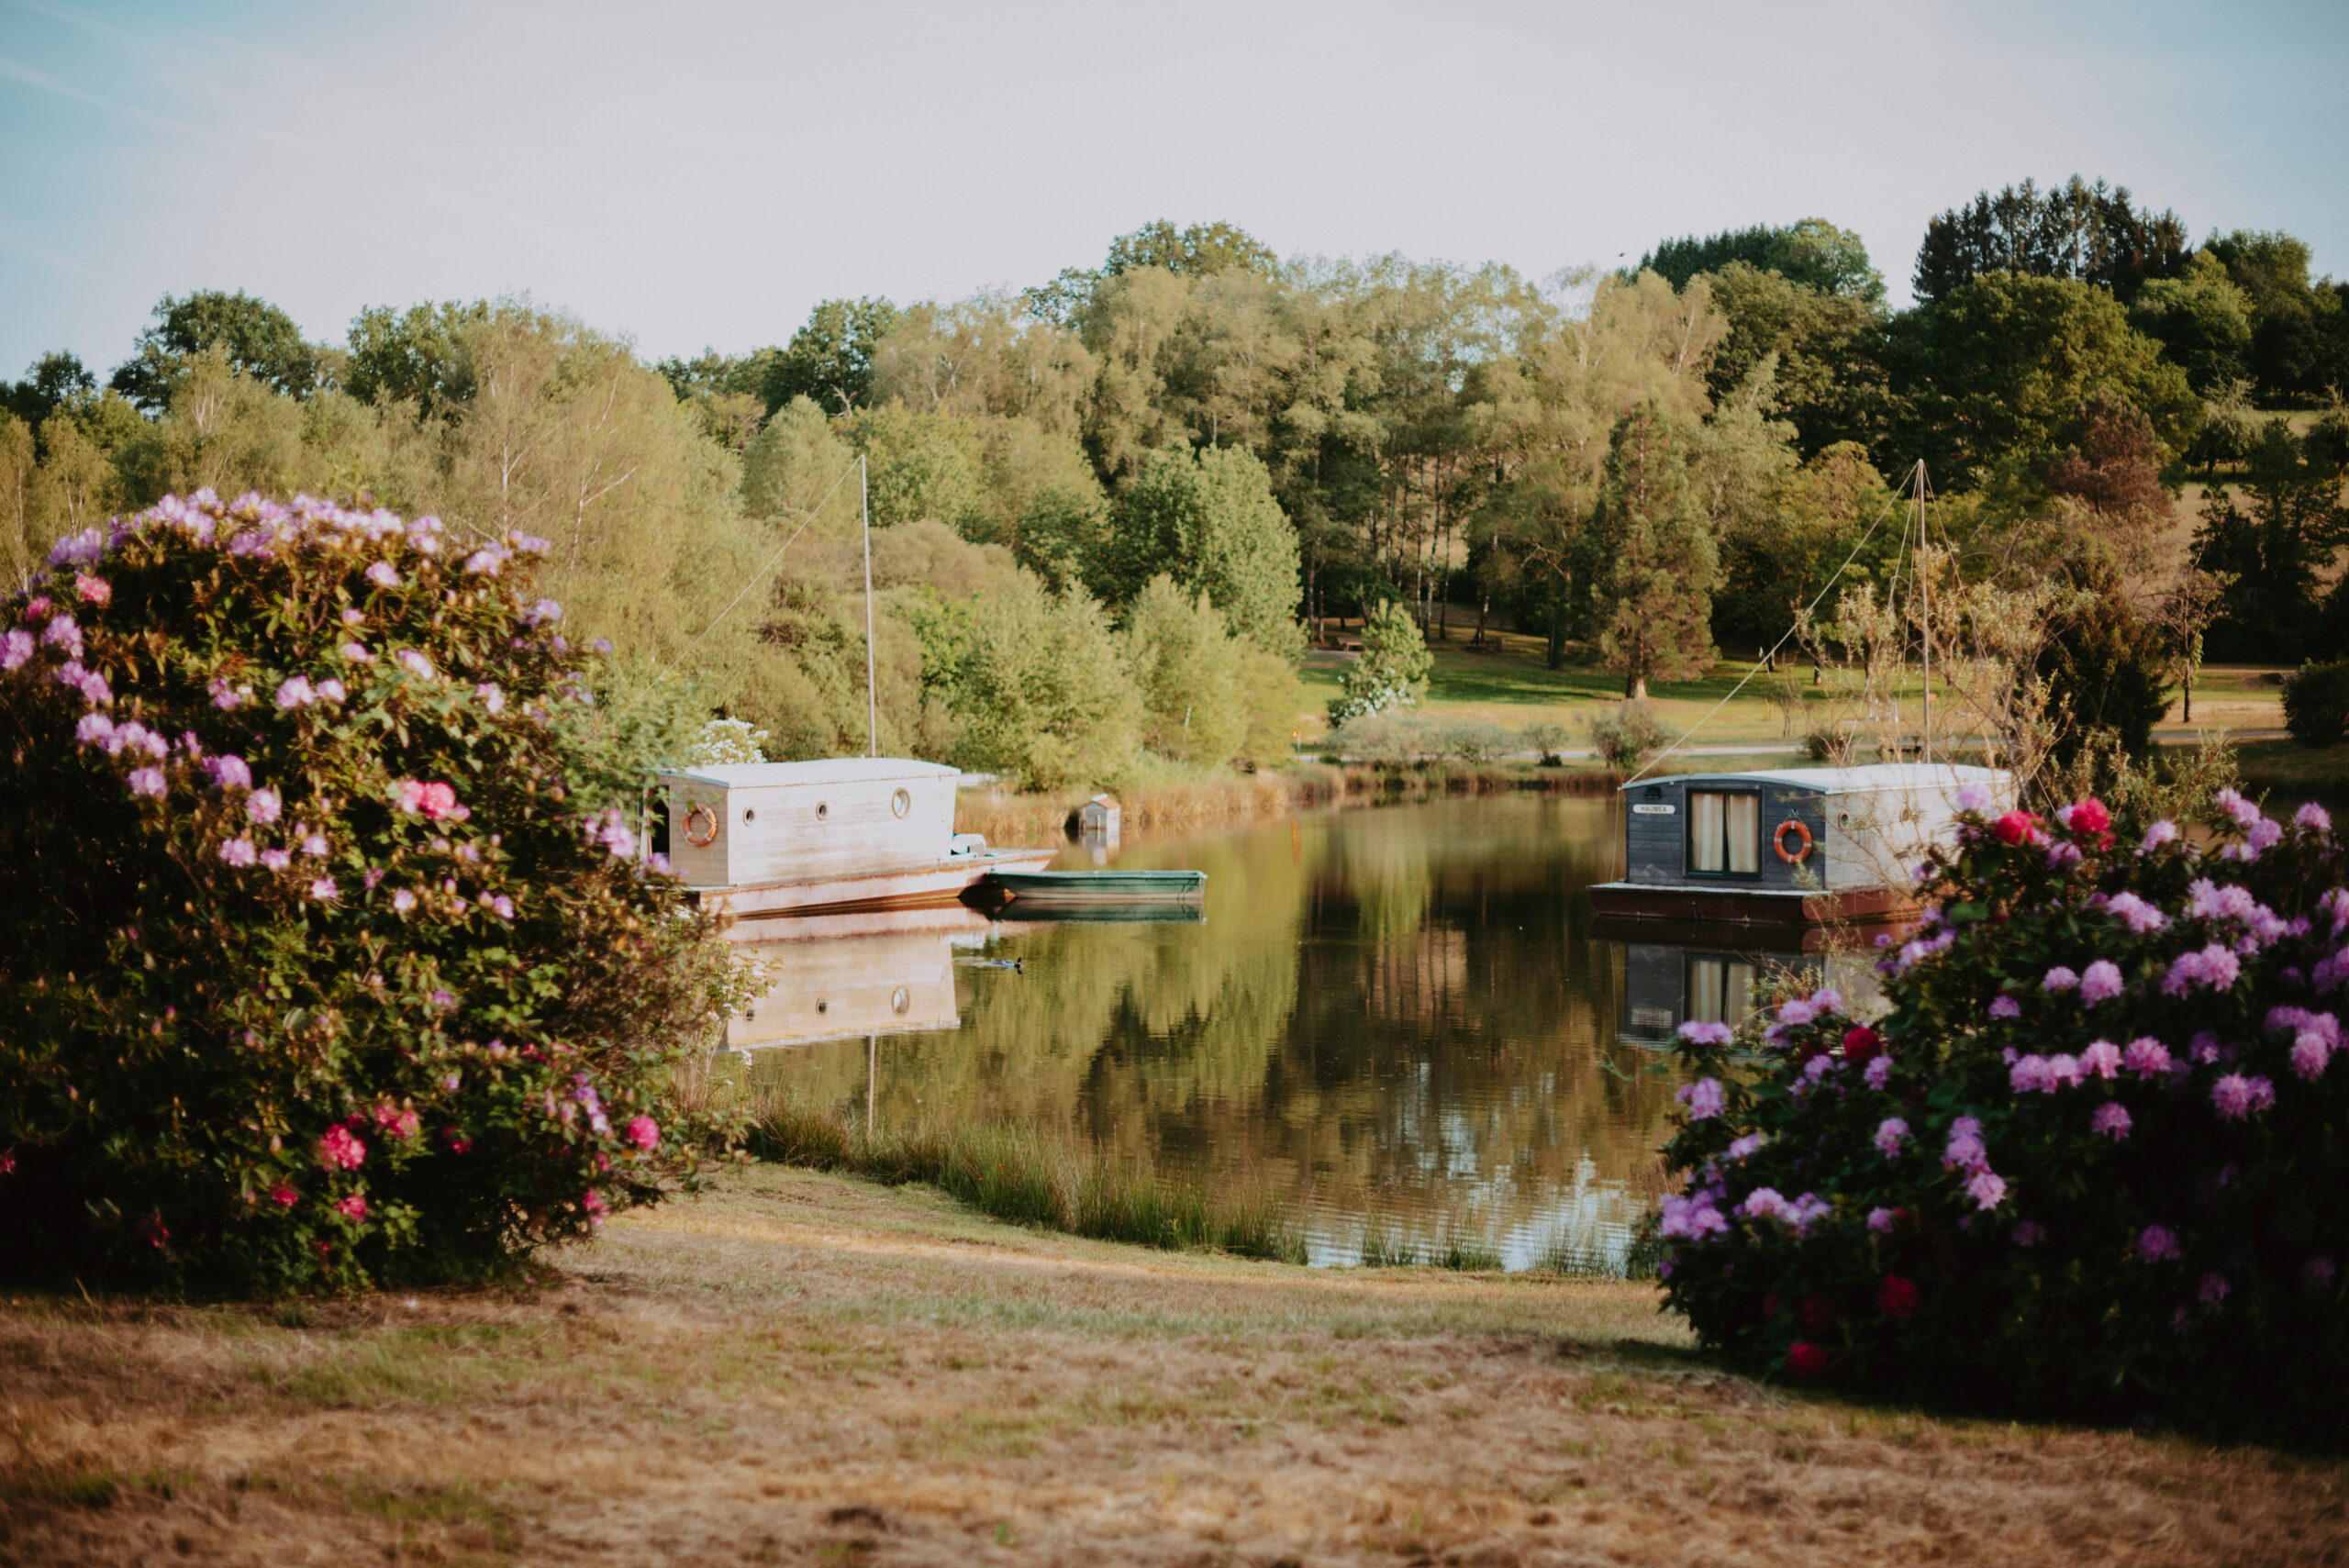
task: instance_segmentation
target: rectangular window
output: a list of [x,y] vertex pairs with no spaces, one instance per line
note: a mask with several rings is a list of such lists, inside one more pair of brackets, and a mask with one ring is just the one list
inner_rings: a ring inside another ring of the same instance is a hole
[[1751,876],[1759,873],[1759,800],[1753,793],[1690,792],[1688,867],[1692,873]]
[[1753,1008],[1755,974],[1752,963],[1731,959],[1693,958],[1688,961],[1688,1018],[1694,1021],[1742,1024]]

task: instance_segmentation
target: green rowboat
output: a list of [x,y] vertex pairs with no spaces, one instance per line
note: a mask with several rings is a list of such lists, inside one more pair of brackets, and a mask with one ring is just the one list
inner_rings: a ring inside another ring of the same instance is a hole
[[1175,870],[1135,871],[1105,870],[1064,872],[1000,872],[985,876],[973,890],[984,902],[1016,903],[1032,908],[1194,903],[1202,899],[1206,873],[1198,871]]

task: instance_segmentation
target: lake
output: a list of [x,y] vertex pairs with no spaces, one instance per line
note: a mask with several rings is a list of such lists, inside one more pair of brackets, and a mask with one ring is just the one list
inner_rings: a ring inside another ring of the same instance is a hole
[[[1748,938],[1637,934],[1628,942],[1595,929],[1585,888],[1618,874],[1621,806],[1613,799],[1523,794],[1305,814],[1213,834],[1127,843],[1118,865],[1207,871],[1203,920],[1136,924],[992,922],[963,908],[767,924],[804,940],[757,943],[777,975],[774,990],[731,1028],[756,1073],[812,1101],[900,1129],[954,1119],[1018,1123],[1082,1140],[1159,1169],[1272,1192],[1299,1215],[1315,1263],[1358,1262],[1366,1234],[1417,1247],[1471,1241],[1518,1269],[1564,1258],[1581,1267],[1620,1268],[1637,1219],[1662,1188],[1657,1147],[1679,1082],[1658,1050],[1684,1017],[1741,1017],[1778,966],[1822,969],[1820,958],[1750,951]],[[1094,863],[1074,845],[1060,864]]]

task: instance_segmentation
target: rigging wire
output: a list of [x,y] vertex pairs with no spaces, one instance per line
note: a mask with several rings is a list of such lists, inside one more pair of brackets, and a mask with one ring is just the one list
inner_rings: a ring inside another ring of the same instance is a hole
[[[1900,489],[1896,489],[1865,533],[1800,616],[1771,648],[1720,701],[1669,746],[1663,749],[1624,782],[1627,786],[1643,777],[1655,765],[1685,746],[1691,738],[1726,706],[1751,679],[1775,660],[1776,656],[1853,564],[1884,520],[1902,500],[1902,492],[1917,476],[1913,468]],[[1901,549],[1906,554],[1906,524],[1904,519]]]
[[857,471],[860,459],[849,464],[821,499],[810,509],[799,526],[758,571],[748,579],[734,597],[679,653],[680,658],[694,651],[765,576],[774,569],[784,554],[814,520],[822,508],[841,488],[849,473]]

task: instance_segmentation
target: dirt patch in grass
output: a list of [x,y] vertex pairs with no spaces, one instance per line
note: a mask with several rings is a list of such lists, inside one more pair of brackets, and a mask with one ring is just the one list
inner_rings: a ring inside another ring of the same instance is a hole
[[563,1256],[541,1288],[223,1308],[38,1298],[0,1311],[0,1563],[410,1562],[483,1563],[1352,1562],[2316,1562],[2349,1551],[2349,1468],[2123,1433],[1944,1420],[1760,1386],[1698,1363],[1642,1285],[1409,1270],[1319,1271],[1083,1241],[987,1222],[927,1190],[760,1167],[709,1198],[615,1222],[596,1245]]

